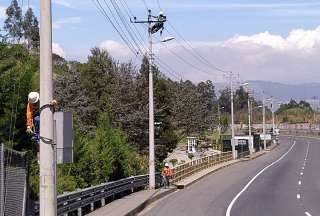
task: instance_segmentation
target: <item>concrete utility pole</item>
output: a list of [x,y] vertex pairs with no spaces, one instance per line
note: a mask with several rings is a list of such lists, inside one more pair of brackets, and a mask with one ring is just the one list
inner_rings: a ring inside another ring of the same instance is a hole
[[233,159],[235,160],[237,156],[236,154],[235,147],[235,139],[234,141],[235,136],[234,121],[234,103],[233,86],[233,74],[234,73],[230,72],[230,82],[231,98],[231,125],[232,137],[231,141],[232,151]]
[[266,124],[265,119],[266,121],[265,116],[265,96],[263,92],[263,108],[262,106],[263,110],[263,131],[264,145],[264,149],[265,151],[267,147],[266,146]]
[[[130,20],[133,23],[141,23],[148,24],[149,42],[149,55],[148,53],[149,59],[149,189],[155,189],[155,166],[154,137],[154,106],[153,85],[153,47],[152,34],[153,34],[151,30],[152,24],[157,23],[164,23],[166,20],[163,21],[152,19],[157,17],[153,16],[152,15],[151,10],[148,10],[148,20],[146,21],[137,21],[135,16],[134,21]],[[175,38],[170,38],[165,40],[161,42],[166,42]]]
[[271,98],[271,104],[272,118],[272,132],[274,135],[275,131],[275,122],[274,107],[273,98]]
[[248,121],[249,137],[249,150],[251,155],[253,152],[253,143],[251,139],[252,134],[251,129],[251,106],[249,91],[248,92]]
[[[53,143],[53,112],[49,109],[43,109],[40,116],[40,137],[42,137],[40,140],[40,216],[57,216],[56,185],[55,169],[56,165],[55,160],[55,151]],[[40,107],[49,104],[52,100],[53,96],[52,73],[52,23],[51,0],[41,0],[40,3],[40,71]]]
[[220,140],[221,132],[221,115],[220,108],[220,104],[218,101],[218,122],[219,120],[218,125],[218,130],[219,138]]
[[[149,188],[151,189],[155,189],[155,162],[154,141],[154,107],[153,88],[153,52],[152,47],[153,49],[152,38],[152,34],[149,30]],[[151,16],[151,10],[149,10],[149,14],[148,18],[149,28],[150,30],[152,22],[150,22]]]
[[245,83],[240,86],[242,86],[247,88],[248,110],[248,132],[249,138],[248,142],[250,154],[254,153],[253,152],[253,142],[251,142],[251,121],[250,106],[250,96],[249,83]]

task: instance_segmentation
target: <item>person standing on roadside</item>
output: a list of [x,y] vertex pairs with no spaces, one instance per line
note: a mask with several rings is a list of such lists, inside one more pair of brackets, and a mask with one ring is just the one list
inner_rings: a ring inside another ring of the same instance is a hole
[[162,173],[164,180],[164,186],[165,188],[170,186],[170,180],[172,177],[172,172],[171,168],[170,168],[168,163],[165,163],[165,166],[162,172]]

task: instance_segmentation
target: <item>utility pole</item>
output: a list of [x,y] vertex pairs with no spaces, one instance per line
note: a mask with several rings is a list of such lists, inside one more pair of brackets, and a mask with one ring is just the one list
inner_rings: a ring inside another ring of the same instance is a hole
[[233,86],[233,74],[234,73],[230,72],[230,82],[231,98],[231,127],[232,137],[231,141],[232,151],[233,159],[235,160],[237,156],[236,157],[235,146],[235,139],[234,141],[235,136],[234,121],[234,103]]
[[[153,190],[155,187],[155,152],[154,135],[154,104],[153,83],[153,47],[152,34],[153,34],[151,30],[152,26],[152,24],[157,24],[161,23],[163,24],[166,20],[164,16],[164,20],[159,20],[159,18],[154,16],[152,15],[151,10],[148,10],[148,20],[144,21],[137,21],[135,16],[134,21],[130,20],[133,23],[137,23],[148,24],[149,44],[149,55],[148,53],[149,59],[149,189]],[[158,18],[157,20],[153,19],[154,18]],[[159,31],[160,29],[156,30]]]
[[249,129],[248,127],[249,131],[249,149],[251,155],[253,152],[253,143],[251,139],[252,134],[251,129],[251,106],[249,90],[248,91],[248,125]]
[[[153,80],[153,52],[152,47],[153,49],[152,38],[152,34],[149,30],[149,189],[155,189],[155,162],[154,141],[154,111]],[[151,10],[149,10],[148,20],[149,25],[149,29],[151,28],[151,21],[150,23],[151,15]]]
[[[55,169],[56,165],[55,158],[55,149],[53,143],[53,113],[51,109],[43,109],[40,116],[40,167],[40,216],[57,216],[56,181]],[[40,107],[49,104],[52,100],[53,96],[52,73],[52,19],[51,0],[41,0],[40,3],[40,71]]]
[[264,144],[264,150],[266,150],[266,124],[265,119],[266,121],[265,116],[265,96],[263,92],[263,108],[262,106],[263,112],[263,134],[264,142],[263,140]]
[[272,118],[272,133],[275,134],[275,120],[274,109],[273,98],[271,98],[271,104]]
[[218,119],[219,123],[218,121],[218,128],[219,138],[220,140],[221,132],[221,115],[220,108],[220,104],[218,101]]

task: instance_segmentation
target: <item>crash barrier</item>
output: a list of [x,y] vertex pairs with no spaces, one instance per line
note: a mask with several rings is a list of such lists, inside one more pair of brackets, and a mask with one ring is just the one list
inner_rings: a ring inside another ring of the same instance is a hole
[[11,216],[25,215],[26,208],[27,186],[27,159],[26,154],[10,149],[5,148],[3,144],[1,144],[0,155],[0,215]]
[[[96,186],[91,187],[58,196],[57,201],[57,215],[65,216],[72,215],[81,216],[89,213],[99,208],[104,206],[108,203],[118,198],[120,198],[137,191],[145,189],[149,183],[149,175],[142,175],[140,176],[136,176],[123,179],[117,181],[109,182]],[[36,202],[34,208],[34,215],[39,215],[39,202]],[[156,175],[156,181],[157,187],[161,181],[161,177],[158,172]]]
[[183,164],[178,166],[174,168],[173,169],[172,183],[175,183],[180,181],[200,171],[208,168],[225,162],[230,161],[233,159],[232,154],[232,152],[227,152],[219,154],[204,157],[200,159],[194,160],[188,163]]

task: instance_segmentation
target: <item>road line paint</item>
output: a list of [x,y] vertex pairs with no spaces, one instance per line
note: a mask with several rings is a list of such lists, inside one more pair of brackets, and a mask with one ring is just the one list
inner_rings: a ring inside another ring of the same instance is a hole
[[303,172],[301,172],[300,174],[302,177],[303,173]]
[[298,181],[298,185],[301,185],[303,183],[300,181]]
[[305,212],[306,215],[308,216],[312,216],[309,212]]
[[306,167],[302,167],[302,170],[306,169],[304,168]]
[[285,153],[278,159],[264,168],[249,181],[245,186],[233,199],[229,205],[226,212],[226,216],[230,216],[231,215],[231,211],[234,204],[237,200],[248,188],[262,173],[271,167],[279,162],[288,155],[296,144],[296,142],[295,140],[293,144],[289,149],[286,153]]
[[297,194],[297,199],[300,199],[301,198],[300,194]]

